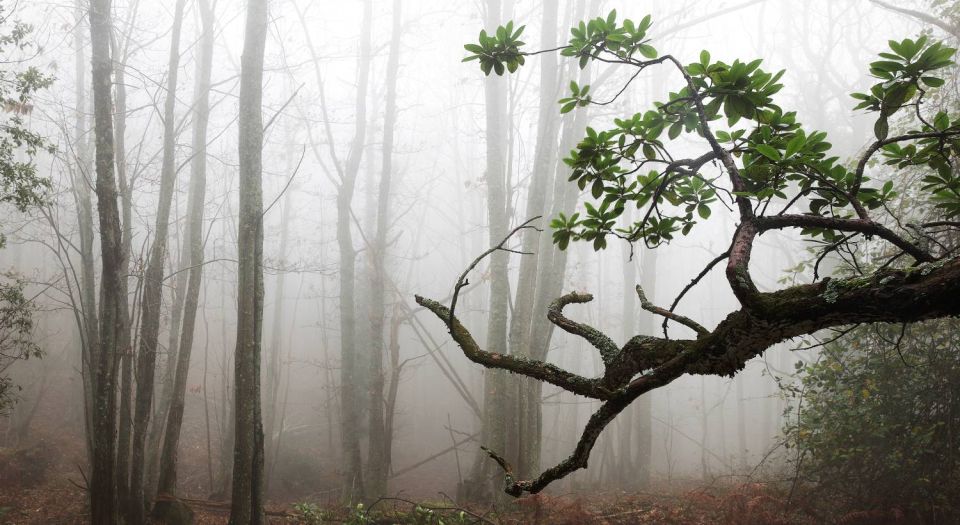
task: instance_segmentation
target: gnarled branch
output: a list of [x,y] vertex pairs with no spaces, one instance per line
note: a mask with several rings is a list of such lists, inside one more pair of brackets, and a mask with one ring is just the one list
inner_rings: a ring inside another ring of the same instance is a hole
[[[617,415],[640,395],[666,385],[685,374],[732,376],[744,367],[746,362],[779,342],[834,327],[859,323],[906,322],[960,315],[960,258],[920,264],[907,270],[885,269],[863,277],[827,280],[813,284],[795,286],[772,293],[757,293],[752,302],[759,310],[745,308],[731,313],[713,331],[706,331],[694,340],[672,340],[638,336],[626,344],[606,368],[603,379],[586,379],[547,363],[482,352],[462,325],[454,319],[452,334],[468,358],[485,366],[502,369],[551,383],[572,392],[604,400],[600,408],[592,415],[571,455],[533,479],[516,481],[506,462],[500,465],[506,469],[505,490],[508,494],[537,493],[552,482],[587,466],[591,450],[600,434]],[[442,320],[449,319],[449,311],[439,303],[418,297],[417,302],[431,310]],[[582,299],[587,295],[575,294]]]
[[619,352],[619,348],[610,338],[600,331],[586,324],[573,321],[563,315],[562,311],[565,306],[572,303],[586,303],[593,300],[593,296],[589,294],[581,294],[574,291],[553,301],[548,308],[547,319],[566,332],[579,336],[587,341],[598,350],[605,365],[609,365],[616,357]]

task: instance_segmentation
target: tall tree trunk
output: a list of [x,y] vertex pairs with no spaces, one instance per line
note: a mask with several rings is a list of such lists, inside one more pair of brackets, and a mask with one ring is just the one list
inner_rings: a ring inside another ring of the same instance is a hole
[[248,0],[246,30],[241,66],[239,112],[240,205],[238,231],[238,305],[235,362],[235,437],[232,499],[229,523],[233,525],[260,525],[265,523],[263,494],[264,444],[261,409],[260,368],[263,307],[263,275],[262,271],[263,249],[262,162],[263,133],[262,102],[263,67],[268,19],[267,0]]
[[92,473],[89,486],[91,517],[93,523],[111,525],[118,521],[116,490],[115,450],[116,442],[116,380],[119,357],[118,344],[123,325],[120,304],[124,278],[122,239],[115,175],[112,112],[111,79],[112,65],[110,51],[111,19],[111,0],[91,0],[89,11],[96,152],[95,156],[97,205],[100,228],[102,270],[99,321],[99,344],[92,348],[95,367],[94,373],[93,444]]
[[392,159],[397,111],[396,97],[401,33],[401,0],[393,0],[392,32],[386,74],[386,104],[384,118],[381,175],[378,192],[376,226],[376,231],[371,257],[372,273],[370,302],[371,335],[369,418],[369,442],[367,476],[367,494],[370,498],[386,495],[389,470],[389,460],[390,436],[386,433],[383,364],[385,343],[384,336],[384,322],[386,315],[385,293],[387,236],[389,224],[391,188],[393,164]]
[[206,181],[207,134],[209,118],[209,97],[214,37],[214,17],[209,0],[198,0],[202,25],[199,46],[199,58],[197,63],[194,93],[191,177],[188,193],[188,217],[183,250],[187,255],[185,262],[188,274],[181,331],[174,375],[174,382],[165,428],[159,466],[160,470],[158,493],[176,495],[179,439],[184,410],[186,385],[193,343],[200,292],[204,256],[203,235],[203,223]]
[[[652,403],[653,397],[652,392],[635,401],[635,417],[634,421],[636,437],[636,465],[633,482],[640,488],[649,487],[651,474],[652,448]],[[640,284],[651,300],[655,300],[657,263],[657,250],[643,250],[641,255]],[[657,332],[657,318],[650,314],[645,312],[646,319],[644,329],[641,333],[653,334]]]
[[[634,483],[633,477],[635,473],[634,444],[634,418],[637,411],[628,409],[622,417],[623,421],[618,430],[617,476],[618,487],[622,489],[632,487]],[[623,341],[627,341],[636,334],[637,321],[636,316],[638,299],[635,292],[637,268],[637,261],[624,252],[623,256],[629,258],[623,263],[622,302],[622,333]],[[632,210],[628,209],[625,213],[625,219],[632,222],[633,216]]]
[[[288,187],[285,191],[282,208],[278,261],[281,269],[276,278],[273,303],[273,317],[270,343],[268,349],[269,356],[267,361],[265,402],[267,409],[265,425],[266,469],[266,489],[269,490],[271,475],[277,459],[273,452],[278,442],[277,429],[278,411],[282,410],[278,405],[279,392],[282,379],[281,361],[283,345],[282,334],[286,331],[283,325],[285,320],[283,304],[286,272],[283,270],[286,260],[290,234],[289,224],[291,219],[293,204],[292,200],[293,188]],[[287,140],[287,171],[292,174],[295,160],[292,153],[293,139],[289,134]]]
[[175,155],[175,114],[176,92],[180,53],[179,44],[185,0],[176,0],[169,56],[164,113],[164,126],[160,189],[153,243],[148,260],[144,278],[144,288],[141,304],[142,315],[137,364],[137,383],[131,458],[129,519],[131,523],[144,523],[146,502],[144,486],[144,474],[147,430],[152,408],[157,349],[162,301],[164,262],[166,258],[169,217],[176,176]]
[[372,0],[364,0],[363,25],[357,77],[356,110],[356,128],[347,159],[342,171],[337,198],[337,235],[340,263],[339,283],[340,289],[341,371],[341,438],[344,460],[343,499],[350,503],[365,496],[360,449],[360,415],[362,411],[361,394],[358,384],[359,378],[359,349],[356,344],[356,304],[355,289],[356,255],[353,245],[351,226],[352,216],[351,205],[359,169],[365,146],[367,109],[366,105],[371,57]]
[[115,34],[111,41],[114,58],[115,92],[115,128],[114,132],[116,173],[121,199],[122,228],[122,258],[121,265],[125,276],[121,281],[121,286],[119,307],[123,328],[119,335],[120,365],[120,407],[118,423],[117,462],[117,484],[118,500],[121,507],[126,507],[129,503],[129,479],[126,474],[129,470],[132,419],[133,375],[133,356],[131,344],[131,324],[128,294],[131,252],[132,226],[132,193],[126,172],[125,134],[126,130],[126,87],[125,72],[127,55],[126,48],[129,41],[129,34],[125,37],[122,46]]
[[[484,78],[484,87],[486,138],[486,166],[488,237],[490,245],[498,244],[507,233],[509,221],[506,191],[506,151],[507,143],[506,114],[507,83],[503,77],[490,75]],[[490,279],[489,312],[486,334],[487,350],[497,353],[507,353],[507,328],[509,304],[508,258],[506,252],[498,251],[491,254],[489,271]],[[481,428],[481,443],[493,450],[505,451],[507,441],[507,374],[500,370],[486,369],[484,373],[484,398]],[[478,452],[466,495],[470,499],[486,499],[499,496],[499,488],[494,480],[499,474],[496,466],[483,452]],[[504,8],[500,0],[487,0],[484,26],[491,35],[502,22]]]
[[[567,263],[568,252],[559,250],[551,243],[549,235],[539,236],[535,290],[532,311],[538,314],[530,317],[528,352],[533,359],[546,360],[554,325],[548,322],[544,313],[550,301],[561,295]],[[550,209],[546,217],[553,217],[574,207],[578,195],[567,181],[568,169],[561,159],[557,158],[553,168],[554,178],[552,190],[548,188],[543,192],[549,196],[543,205],[544,209]],[[542,428],[542,414],[539,402],[542,395],[542,382],[529,381],[524,394],[526,410],[524,416],[524,427],[528,436],[539,436]],[[563,118],[558,151],[565,152],[573,148],[583,133],[589,119],[587,108],[581,108]],[[579,81],[582,86],[590,82],[590,67],[579,71]],[[579,1],[575,6],[575,19],[581,19],[585,11],[585,1]],[[539,455],[526,461],[526,468],[534,471],[539,468]],[[572,65],[568,70],[568,76],[576,75],[577,71]]]
[[[528,190],[525,219],[545,214],[547,187],[556,157],[558,112],[556,106],[558,77],[556,53],[548,53],[541,56],[540,75],[540,98],[538,114],[537,139],[530,186]],[[529,357],[531,353],[532,319],[534,315],[546,315],[546,311],[534,311],[535,293],[539,265],[538,248],[543,232],[527,229],[523,233],[521,250],[529,254],[521,257],[520,268],[509,335],[509,348],[511,353]],[[519,392],[516,400],[517,414],[513,419],[519,427],[515,433],[517,437],[514,462],[521,478],[525,479],[537,474],[539,467],[542,421],[540,394],[541,390],[536,381],[525,377],[518,380]],[[556,48],[557,38],[558,2],[544,2],[543,8],[540,49]]]
[[82,34],[82,25],[86,15],[83,11],[82,0],[76,0],[75,19],[76,26],[74,36],[76,81],[76,114],[74,130],[74,144],[76,164],[72,179],[72,188],[76,202],[80,245],[81,271],[79,287],[81,315],[80,329],[81,347],[81,367],[84,390],[84,412],[88,454],[93,455],[93,415],[91,410],[94,405],[94,381],[95,367],[93,354],[99,343],[99,331],[97,310],[94,245],[93,208],[90,189],[90,163],[87,133],[88,133],[85,73],[87,65],[84,55],[85,41]]

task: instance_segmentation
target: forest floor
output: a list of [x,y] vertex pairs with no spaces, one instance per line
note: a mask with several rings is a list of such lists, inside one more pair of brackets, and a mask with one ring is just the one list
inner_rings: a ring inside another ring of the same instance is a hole
[[[537,524],[588,524],[607,525],[630,524],[779,524],[786,525],[816,523],[820,521],[802,513],[784,511],[783,500],[757,485],[739,487],[724,493],[695,490],[682,492],[678,491],[584,494],[555,497],[545,495],[530,497],[506,503],[499,507],[466,506],[461,509],[448,502],[413,502],[386,500],[377,503],[368,522],[351,517],[352,512],[341,508],[315,508],[316,515],[322,515],[322,521],[309,521],[291,505],[268,505],[268,515],[270,524],[360,523],[461,524],[480,523],[502,525]],[[6,485],[0,495],[0,523],[19,524],[55,524],[70,525],[87,523],[85,491],[58,475],[33,488],[17,488]],[[191,500],[197,524],[226,524],[228,515],[227,504]]]
[[[822,509],[808,504],[813,498],[789,497],[786,491],[767,484],[725,482],[706,486],[700,483],[675,484],[655,486],[644,492],[586,491],[559,496],[544,494],[505,501],[498,505],[458,507],[450,501],[410,501],[399,498],[386,498],[367,507],[368,519],[357,519],[356,511],[330,505],[297,508],[296,502],[313,500],[302,487],[285,484],[277,489],[284,496],[272,499],[267,510],[271,524],[317,523],[449,525],[484,524],[491,525],[588,524],[607,525],[630,524],[691,524],[802,525],[827,522],[840,522],[850,525],[872,523],[897,523],[896,514],[850,516],[838,521],[836,516],[824,517]],[[0,523],[67,525],[87,523],[87,502],[84,473],[85,455],[83,440],[70,424],[56,418],[43,418],[31,427],[31,436],[16,447],[0,448]],[[180,486],[188,488],[187,493],[203,495],[208,475],[204,448],[191,446],[181,449],[181,463],[187,466],[181,474]],[[226,503],[192,499],[186,501],[196,511],[196,524],[226,524],[229,509]],[[336,478],[309,479],[314,491],[317,486],[336,489]],[[40,421],[61,421],[51,429]],[[200,442],[199,437],[184,436],[192,441]],[[315,517],[311,521],[304,511]]]
[[[607,524],[769,524],[796,525],[823,522],[796,505],[791,513],[786,511],[787,496],[762,483],[707,487],[659,486],[646,492],[587,492],[557,496],[544,494],[506,501],[496,506],[467,505],[461,508],[448,501],[414,501],[386,498],[366,508],[371,519],[357,519],[355,510],[326,506],[297,509],[294,501],[275,501],[268,505],[269,523],[288,524],[344,523],[348,524],[403,523],[422,525],[480,524],[501,525],[537,524]],[[63,438],[32,441],[28,447],[0,449],[0,523],[66,525],[87,523],[87,502],[81,468],[83,454],[75,440]],[[228,504],[201,500],[187,500],[195,512],[197,525],[227,524]],[[314,514],[314,520],[308,520],[303,511]]]

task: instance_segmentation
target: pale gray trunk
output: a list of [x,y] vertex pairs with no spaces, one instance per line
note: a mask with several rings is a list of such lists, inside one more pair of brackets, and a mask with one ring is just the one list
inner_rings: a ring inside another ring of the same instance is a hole
[[[635,456],[634,482],[638,488],[648,487],[650,483],[652,455],[652,402],[654,392],[642,396],[634,402],[636,443]],[[650,300],[655,300],[657,277],[657,250],[643,250],[641,255],[640,283]],[[645,313],[646,320],[641,325],[641,333],[652,335],[659,331],[658,319],[651,314]]]
[[81,269],[79,289],[81,316],[80,330],[81,348],[81,369],[84,388],[84,412],[88,454],[93,455],[93,415],[90,409],[94,406],[94,372],[93,356],[99,343],[99,331],[97,310],[94,245],[93,207],[90,189],[92,183],[87,132],[88,133],[85,72],[88,66],[84,55],[85,41],[82,34],[84,14],[81,0],[76,1],[74,43],[75,51],[75,86],[77,98],[74,132],[75,166],[72,179],[72,188],[77,207]]
[[[540,73],[540,101],[538,113],[537,139],[524,219],[545,215],[548,183],[556,160],[558,110],[556,105],[558,77],[556,53],[548,53],[541,56]],[[509,349],[511,353],[531,357],[530,338],[532,334],[532,320],[534,316],[546,316],[546,310],[534,311],[538,270],[542,267],[538,256],[541,237],[550,237],[549,233],[530,229],[522,232],[522,251],[528,253],[520,258],[520,266],[509,336]],[[512,434],[516,435],[516,443],[508,447],[516,453],[513,461],[519,477],[525,479],[533,477],[538,473],[540,460],[542,424],[541,401],[541,388],[538,381],[521,377],[515,382],[519,392],[513,404],[517,413],[511,418],[518,427]],[[544,2],[543,9],[540,49],[556,48],[557,34],[558,2]],[[549,220],[541,220],[541,226]]]
[[[267,409],[265,425],[266,468],[267,476],[266,481],[268,490],[271,479],[270,475],[273,471],[277,458],[273,452],[279,440],[277,436],[277,412],[282,409],[278,404],[279,389],[282,381],[281,360],[282,353],[284,312],[285,265],[290,233],[289,225],[293,206],[292,197],[293,193],[292,188],[287,188],[283,200],[280,228],[280,237],[278,263],[281,269],[276,278],[273,303],[273,317],[270,343],[268,349],[269,354],[265,379],[265,401]],[[287,173],[293,174],[294,161],[289,146],[287,154]],[[294,142],[288,136],[288,146]]]
[[[486,165],[488,241],[491,246],[499,243],[508,232],[508,205],[506,195],[506,159],[505,150],[507,146],[506,111],[507,84],[505,78],[491,74],[484,79],[486,147]],[[507,252],[498,251],[491,254],[489,272],[490,280],[489,311],[486,335],[486,351],[507,354],[507,327],[509,303],[508,261]],[[483,415],[481,426],[481,443],[491,449],[502,452],[506,449],[507,398],[506,393],[507,375],[503,370],[485,369]],[[466,497],[474,499],[486,499],[499,496],[499,468],[480,450],[476,458]],[[493,34],[502,22],[503,8],[500,0],[487,0],[484,25],[488,34]]]
[[[622,420],[618,428],[617,481],[620,488],[629,488],[634,486],[635,482],[634,478],[636,466],[634,455],[635,448],[634,441],[634,433],[636,410],[628,408],[621,417]],[[637,261],[627,253],[623,253],[627,260],[623,263],[622,312],[622,341],[625,342],[637,334],[637,310],[638,298],[635,292],[635,287],[637,283]],[[632,210],[628,209],[625,213],[625,221],[632,222],[633,216]]]
[[172,197],[176,178],[175,153],[175,114],[176,92],[180,53],[179,44],[185,0],[176,0],[169,56],[163,122],[164,126],[160,189],[153,243],[150,252],[144,277],[144,288],[141,300],[141,322],[136,375],[137,383],[131,448],[130,501],[127,517],[131,523],[143,523],[145,519],[146,500],[144,472],[146,461],[146,440],[153,399],[157,349],[162,301],[164,264],[166,259],[168,229]]
[[346,502],[351,503],[365,496],[360,448],[360,415],[362,411],[362,395],[358,383],[361,378],[359,367],[359,349],[356,343],[356,301],[355,292],[356,254],[353,244],[351,225],[352,217],[351,205],[356,186],[357,176],[365,148],[367,109],[367,95],[371,60],[372,6],[371,0],[365,0],[357,79],[356,108],[356,128],[347,159],[342,171],[337,197],[337,236],[340,264],[339,280],[340,288],[341,370],[341,438],[344,462],[343,481],[343,498]]
[[188,193],[188,215],[183,250],[186,254],[184,267],[188,273],[179,343],[174,374],[174,380],[168,412],[163,415],[166,419],[159,469],[158,493],[175,495],[177,486],[178,448],[184,408],[186,384],[193,344],[204,259],[203,224],[206,181],[207,134],[209,118],[209,97],[214,37],[214,18],[209,0],[198,0],[202,24],[194,91],[191,178]]
[[[371,251],[371,280],[370,307],[371,333],[369,381],[371,386],[368,411],[369,441],[367,472],[367,497],[386,496],[391,443],[385,421],[384,376],[383,368],[384,352],[384,323],[386,315],[385,292],[387,237],[390,220],[390,202],[393,164],[392,159],[397,111],[396,97],[401,33],[401,0],[393,0],[392,34],[389,50],[386,75],[386,89],[381,170],[378,192],[375,239]],[[396,399],[396,377],[391,382],[391,396],[394,404]]]

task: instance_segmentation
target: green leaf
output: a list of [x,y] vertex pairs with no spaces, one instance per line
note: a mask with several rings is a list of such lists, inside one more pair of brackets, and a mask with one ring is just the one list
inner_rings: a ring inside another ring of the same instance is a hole
[[603,181],[599,177],[594,180],[591,189],[591,193],[594,198],[598,198],[603,195],[604,188]]
[[781,160],[781,156],[780,152],[776,149],[768,145],[764,144],[759,144],[754,147],[756,151],[771,160],[776,161]]
[[643,144],[643,152],[645,159],[652,160],[656,158],[656,152],[652,145],[648,144]]
[[942,78],[930,76],[925,76],[920,78],[927,86],[932,87],[938,87],[943,86],[945,82]]
[[705,220],[709,218],[711,214],[711,210],[709,206],[702,203],[697,206],[697,212],[700,217]]
[[935,128],[939,130],[944,130],[948,128],[950,124],[950,119],[946,112],[940,110],[936,116],[933,123]]
[[875,135],[878,140],[883,140],[887,137],[889,132],[889,127],[888,122],[886,116],[883,116],[876,121],[874,128]]
[[679,121],[670,126],[668,133],[668,137],[672,140],[677,138],[681,134],[683,124]]
[[800,150],[806,142],[806,138],[802,132],[798,132],[794,138],[789,141],[786,147],[784,158],[790,158]]
[[649,59],[657,58],[658,53],[654,47],[647,44],[640,44],[638,47],[639,52],[645,57]]

